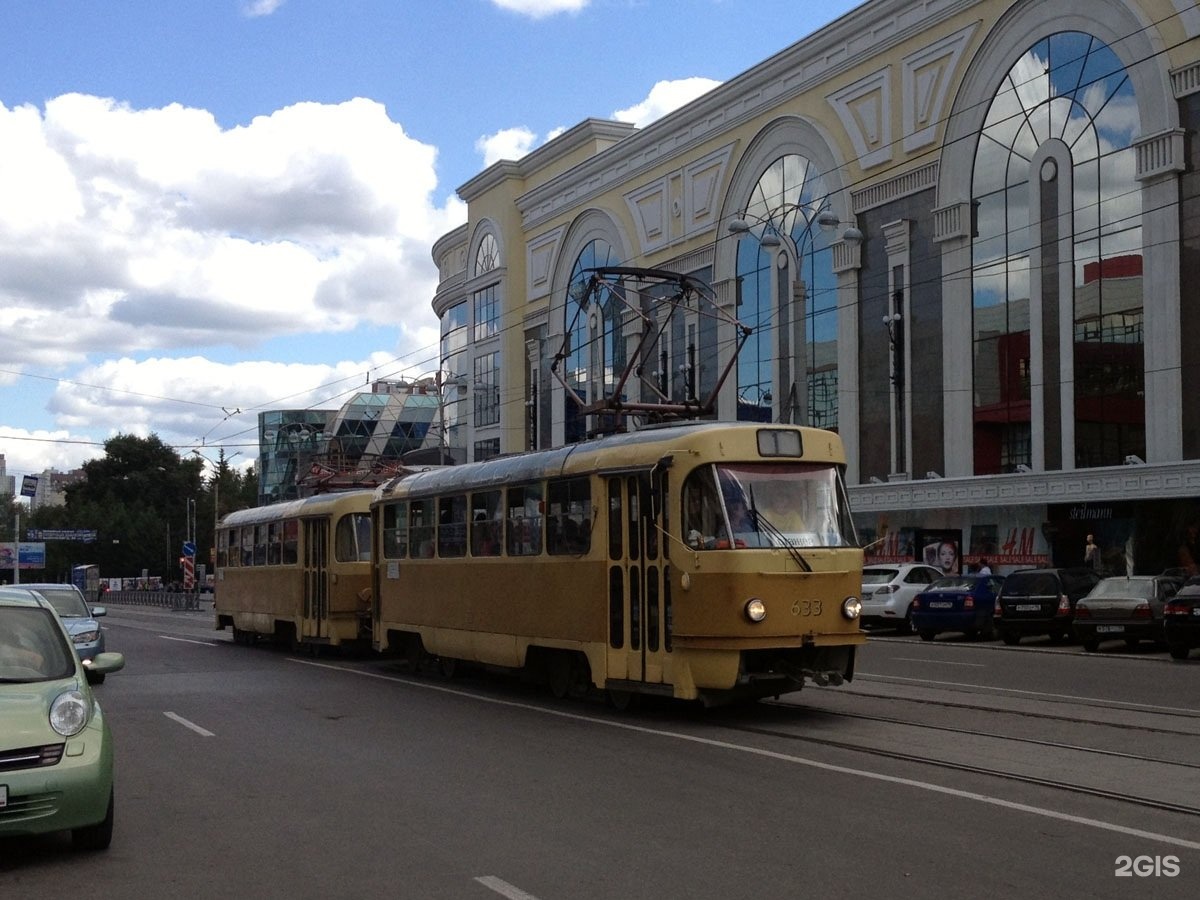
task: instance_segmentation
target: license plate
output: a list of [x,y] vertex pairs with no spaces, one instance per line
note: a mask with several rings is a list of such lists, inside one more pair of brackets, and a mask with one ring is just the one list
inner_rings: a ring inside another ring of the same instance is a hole
[[1117,625],[1098,625],[1095,629],[1097,633],[1121,633],[1125,630],[1123,626]]
[[939,609],[948,609],[953,608],[953,603],[949,601],[933,601],[929,603],[930,608]]
[[1200,606],[1199,606],[1192,609],[1191,614],[1194,616],[1200,617]]
[[1015,604],[1015,610],[1019,612],[1039,612],[1042,607],[1038,604]]
[[3,808],[7,806],[8,794],[8,789],[7,785],[0,784],[0,808]]

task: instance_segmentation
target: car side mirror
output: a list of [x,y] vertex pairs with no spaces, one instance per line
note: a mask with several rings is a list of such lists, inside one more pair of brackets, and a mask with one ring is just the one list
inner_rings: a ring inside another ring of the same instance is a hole
[[101,606],[95,606],[91,608],[91,613],[93,617],[101,617],[106,615],[107,611],[105,607]]

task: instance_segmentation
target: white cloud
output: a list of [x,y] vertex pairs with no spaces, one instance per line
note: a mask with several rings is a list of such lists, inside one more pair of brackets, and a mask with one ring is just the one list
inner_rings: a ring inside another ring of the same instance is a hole
[[476,139],[475,149],[482,155],[485,168],[500,160],[518,160],[530,152],[538,142],[537,135],[526,127],[513,127]]
[[555,15],[562,12],[573,13],[579,12],[590,4],[590,0],[490,0],[498,8],[528,16],[534,19],[539,19]]
[[271,15],[287,1],[285,0],[246,0],[242,4],[242,14],[248,17],[262,17]]
[[643,127],[677,109],[717,87],[722,82],[702,77],[692,77],[671,81],[661,81],[655,84],[646,99],[626,109],[618,110],[611,115],[618,121],[631,123],[638,127]]
[[[233,129],[222,129],[209,112],[180,106],[137,110],[109,99],[70,93],[49,101],[44,109],[0,106],[0,307],[6,312],[0,347],[4,368],[168,398],[214,398],[217,410],[237,387],[257,378],[254,403],[293,393],[302,378],[282,364],[263,362],[225,366],[196,356],[197,348],[242,348],[242,356],[286,338],[384,329],[397,346],[381,351],[392,357],[437,347],[437,322],[430,305],[439,279],[428,248],[465,219],[465,207],[456,198],[437,204],[436,149],[408,136],[379,103],[361,98],[334,105],[300,103]],[[170,444],[193,440],[213,426],[213,409],[86,391],[67,385],[57,392],[51,410],[69,434],[116,421],[125,432],[156,431]],[[23,445],[36,449],[25,471],[41,471],[48,456],[37,442],[0,442],[10,461]],[[331,365],[305,367],[314,385],[331,372]],[[5,401],[9,424],[21,414]],[[94,366],[81,377],[73,369],[91,361]],[[94,364],[105,355],[121,362]]]

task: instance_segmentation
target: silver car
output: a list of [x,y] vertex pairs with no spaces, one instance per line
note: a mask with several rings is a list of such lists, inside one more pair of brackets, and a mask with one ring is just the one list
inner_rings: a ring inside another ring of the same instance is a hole
[[941,570],[927,565],[915,563],[873,564],[863,567],[861,599],[862,603],[861,621],[865,625],[887,625],[896,627],[898,632],[904,634],[912,633],[911,614],[911,603],[915,597],[944,575]]
[[[105,635],[97,619],[107,614],[104,606],[89,606],[80,590],[72,584],[54,583],[22,583],[11,588],[37,592],[44,597],[55,609],[70,635],[77,653],[84,665],[88,666],[97,654],[105,651]],[[102,683],[104,675],[93,677],[93,683]]]

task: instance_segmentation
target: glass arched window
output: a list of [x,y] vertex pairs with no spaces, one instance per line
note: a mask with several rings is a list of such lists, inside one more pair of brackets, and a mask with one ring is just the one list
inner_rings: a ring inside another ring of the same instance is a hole
[[[611,245],[603,239],[593,239],[587,243],[577,257],[573,267],[564,314],[564,331],[569,337],[564,376],[567,382],[585,402],[592,402],[588,395],[589,370],[595,359],[603,360],[605,389],[611,388],[615,370],[624,366],[624,346],[619,339],[620,303],[613,291],[586,293],[595,268],[620,265],[620,261]],[[571,397],[565,397],[565,442],[570,443],[586,438],[586,422]],[[579,306],[586,300],[591,305],[599,302],[602,334],[602,347],[593,347],[589,340],[589,309]]]
[[474,275],[477,276],[493,270],[499,266],[499,253],[498,246],[495,236],[489,233],[485,235],[480,242],[475,258]]
[[[738,419],[765,421],[778,420],[836,429],[838,421],[837,392],[837,282],[832,270],[831,235],[818,226],[818,218],[828,207],[828,191],[813,162],[795,153],[778,157],[761,175],[746,205],[745,218],[750,230],[737,244],[737,318],[754,330],[740,353],[737,366]],[[776,366],[779,372],[779,384],[774,383]]]
[[[977,146],[972,187],[978,222],[973,247],[974,454],[976,474],[1009,472],[1033,460],[1034,440],[1044,440],[1046,469],[1119,464],[1126,455],[1145,453],[1141,202],[1132,143],[1141,126],[1133,87],[1121,62],[1104,42],[1081,32],[1062,32],[1037,42],[1010,68],[992,102]],[[1061,296],[1059,272],[1070,270],[1071,295]],[[1033,422],[1034,399],[1041,397],[1043,414]],[[1062,459],[1061,447],[1074,445],[1075,459]],[[1069,390],[1062,391],[1061,372],[1074,380]],[[1059,335],[1059,322],[1069,322],[1073,334]]]

